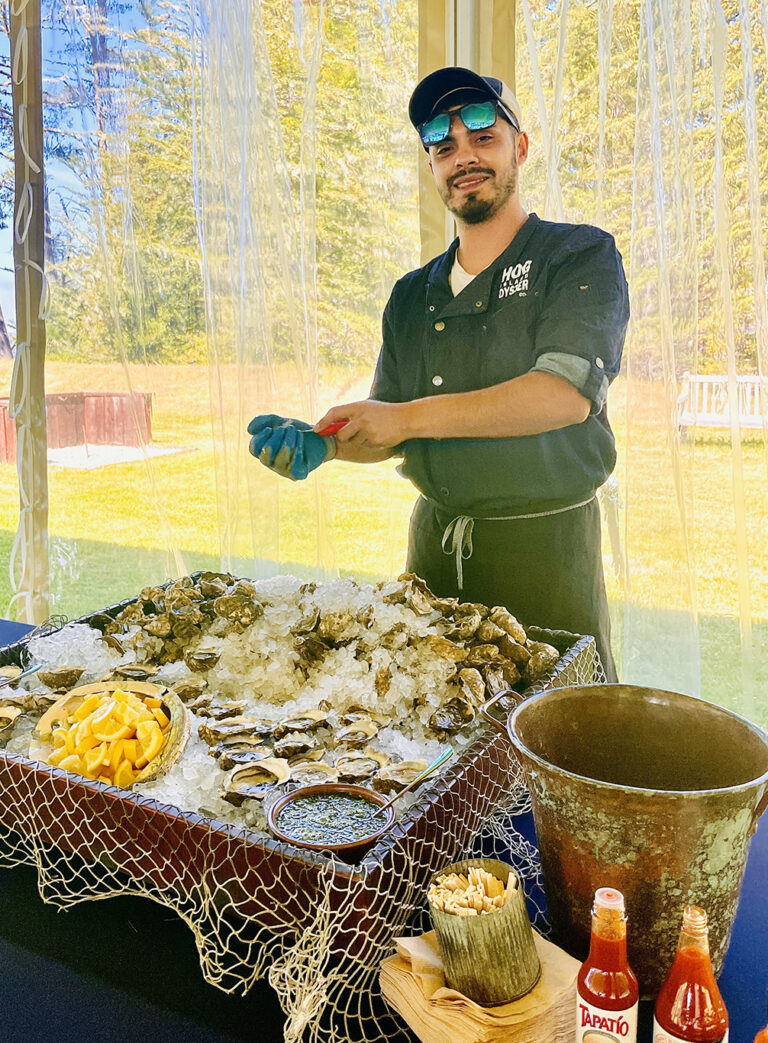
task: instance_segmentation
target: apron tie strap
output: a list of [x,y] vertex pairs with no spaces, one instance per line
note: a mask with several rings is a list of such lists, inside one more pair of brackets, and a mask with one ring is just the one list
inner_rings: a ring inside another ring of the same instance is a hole
[[[473,552],[472,536],[475,518],[463,514],[453,518],[445,528],[442,539],[443,554],[455,556],[458,589],[463,590],[463,561],[469,559]],[[595,493],[587,499],[561,507],[539,512],[502,516],[482,517],[481,521],[517,521],[543,518],[563,513],[586,506],[595,499]]]
[[454,518],[446,527],[442,539],[443,553],[447,555],[455,555],[458,586],[459,590],[463,589],[463,560],[469,559],[473,552],[472,535],[474,524],[474,518],[465,515],[461,515]]

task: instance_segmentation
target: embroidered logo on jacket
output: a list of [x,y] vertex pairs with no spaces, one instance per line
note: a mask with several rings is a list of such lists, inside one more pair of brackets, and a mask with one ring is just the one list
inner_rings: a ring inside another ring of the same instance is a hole
[[503,271],[498,296],[499,299],[513,296],[519,293],[527,291],[529,283],[528,275],[533,261],[529,258],[528,260],[506,268]]

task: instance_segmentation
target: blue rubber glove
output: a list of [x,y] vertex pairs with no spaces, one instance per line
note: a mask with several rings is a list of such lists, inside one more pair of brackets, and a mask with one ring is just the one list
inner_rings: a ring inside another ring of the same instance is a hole
[[263,464],[282,476],[295,481],[303,480],[322,463],[335,455],[335,442],[333,438],[320,436],[312,430],[312,425],[302,421],[271,414],[256,417],[248,424],[248,431],[252,436],[249,447],[251,454],[257,457]]

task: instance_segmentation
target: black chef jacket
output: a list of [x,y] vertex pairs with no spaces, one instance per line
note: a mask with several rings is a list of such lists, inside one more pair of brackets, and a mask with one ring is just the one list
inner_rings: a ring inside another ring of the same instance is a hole
[[533,436],[493,439],[426,439],[404,442],[402,471],[426,497],[453,514],[487,517],[548,510],[588,499],[610,474],[615,464],[615,446],[604,403],[604,389],[618,373],[629,312],[627,287],[621,259],[612,236],[596,227],[547,222],[532,213],[505,251],[454,298],[449,281],[459,240],[448,251],[396,283],[384,313],[382,346],[371,393],[374,399],[393,402],[474,390],[506,381],[534,369],[543,355],[573,355],[589,363],[578,390],[593,402],[590,415],[583,423]]

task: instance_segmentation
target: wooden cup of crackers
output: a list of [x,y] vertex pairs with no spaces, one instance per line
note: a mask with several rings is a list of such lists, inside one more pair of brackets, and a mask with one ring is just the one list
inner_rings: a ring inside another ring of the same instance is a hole
[[427,893],[431,916],[440,947],[447,985],[483,1006],[497,1006],[519,998],[531,990],[539,979],[541,968],[525,903],[525,898],[514,869],[502,862],[491,859],[468,859],[445,868],[434,876]]

